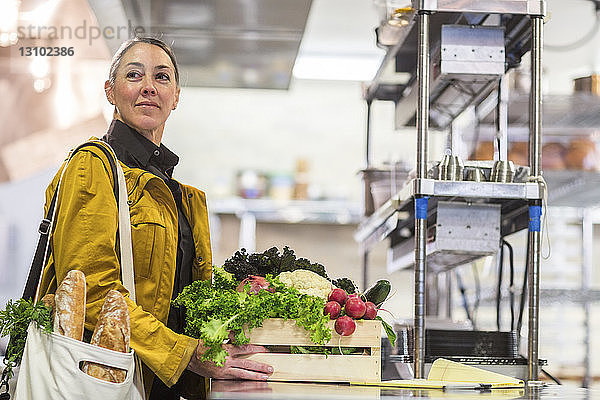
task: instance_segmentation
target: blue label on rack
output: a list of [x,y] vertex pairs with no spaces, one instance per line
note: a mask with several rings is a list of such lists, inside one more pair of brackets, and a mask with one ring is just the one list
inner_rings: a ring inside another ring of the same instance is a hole
[[424,196],[426,197],[416,198],[415,201],[415,215],[416,219],[427,219],[427,212],[429,196]]
[[541,232],[541,223],[542,207],[540,206],[529,206],[529,231],[534,232]]

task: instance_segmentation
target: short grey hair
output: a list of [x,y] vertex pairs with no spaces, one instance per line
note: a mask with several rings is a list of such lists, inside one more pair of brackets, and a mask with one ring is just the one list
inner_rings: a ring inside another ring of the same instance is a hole
[[130,48],[139,43],[146,43],[160,47],[169,57],[174,67],[175,79],[178,88],[180,85],[179,72],[177,62],[172,48],[163,41],[157,38],[151,37],[135,37],[122,43],[119,48],[113,56],[109,72],[109,80],[111,87],[114,86],[117,70],[121,62],[123,57]]

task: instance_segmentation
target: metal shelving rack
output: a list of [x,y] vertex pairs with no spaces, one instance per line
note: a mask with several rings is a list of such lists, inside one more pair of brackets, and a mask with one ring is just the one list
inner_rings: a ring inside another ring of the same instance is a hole
[[[569,204],[560,204],[567,200],[558,195],[555,201],[559,204],[551,206],[561,210],[561,217],[571,221],[577,221],[581,226],[581,275],[579,287],[559,288],[552,287],[540,288],[540,300],[542,305],[549,306],[560,304],[578,305],[582,307],[584,336],[582,344],[584,348],[583,371],[582,388],[589,388],[592,382],[591,363],[591,326],[590,321],[592,304],[600,302],[600,289],[591,288],[593,263],[593,230],[595,225],[600,225],[600,211],[597,207],[598,202],[588,203],[580,202],[575,206]],[[490,306],[496,304],[497,297],[496,288],[490,288],[481,292],[479,300],[481,306]],[[598,174],[581,171],[549,171],[570,175],[574,175],[578,172],[585,175]],[[553,179],[551,173],[547,183],[553,189],[555,184],[563,184],[560,180]],[[509,300],[510,293],[507,291],[501,294],[501,300]],[[519,290],[515,290],[512,294],[517,298],[523,293]],[[579,192],[575,192],[573,197],[578,197]],[[556,195],[557,192],[553,190],[551,194]],[[589,188],[593,188],[590,183]]]
[[[366,89],[364,96],[368,106],[367,125],[367,164],[370,157],[370,104],[375,99],[394,99],[397,109],[397,123],[416,123],[417,139],[416,164],[416,176],[407,186],[360,224],[355,237],[361,244],[364,256],[365,280],[366,276],[368,250],[375,243],[387,237],[404,222],[412,226],[414,238],[414,347],[413,354],[415,378],[424,378],[425,342],[425,307],[427,260],[427,221],[436,211],[436,199],[470,202],[482,201],[501,205],[503,224],[507,233],[527,227],[527,210],[540,209],[546,186],[536,180],[520,183],[472,182],[437,181],[428,177],[428,139],[431,115],[435,118],[434,126],[444,129],[467,107],[482,101],[498,86],[497,80],[466,86],[431,78],[431,38],[439,39],[438,29],[444,24],[455,24],[466,20],[467,24],[482,20],[481,16],[502,14],[507,17],[504,22],[507,69],[517,65],[522,55],[531,48],[531,92],[529,104],[529,131],[530,177],[541,177],[541,75],[543,32],[543,20],[546,6],[545,1],[519,0],[492,1],[486,0],[413,0],[412,5],[416,15],[396,44],[389,49],[374,79]],[[541,233],[535,226],[529,232],[528,285],[529,289],[528,356],[528,380],[537,380],[539,368],[538,346],[539,274],[541,255]],[[414,55],[416,50],[416,62],[404,66],[411,76],[406,85],[386,85],[382,79],[387,65],[399,55]],[[406,117],[415,110],[415,116],[398,122],[398,112]],[[432,199],[429,208],[426,201]]]

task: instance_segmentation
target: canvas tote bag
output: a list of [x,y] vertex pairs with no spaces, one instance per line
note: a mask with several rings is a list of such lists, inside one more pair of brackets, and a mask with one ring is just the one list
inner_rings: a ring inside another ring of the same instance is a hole
[[[145,398],[141,372],[141,363],[132,350],[128,353],[113,351],[70,338],[54,333],[46,334],[32,322],[28,328],[28,334],[15,391],[15,400],[62,399],[66,400],[85,399],[116,400],[141,400]],[[124,286],[129,291],[131,300],[135,301],[135,293],[130,219],[126,184],[123,171],[112,149],[107,143],[98,141],[89,141],[80,146],[72,152],[69,161],[77,151],[83,147],[92,145],[98,147],[104,151],[111,163],[111,167],[116,174],[115,185],[119,217],[118,227],[121,259],[121,278]],[[84,361],[89,361],[126,370],[127,374],[124,383],[112,383],[89,376],[79,368]],[[54,199],[46,218],[49,222],[49,233],[55,216]],[[54,197],[60,189],[61,175]],[[48,246],[46,241],[46,247],[44,260],[47,256]],[[33,280],[31,271],[28,283]]]

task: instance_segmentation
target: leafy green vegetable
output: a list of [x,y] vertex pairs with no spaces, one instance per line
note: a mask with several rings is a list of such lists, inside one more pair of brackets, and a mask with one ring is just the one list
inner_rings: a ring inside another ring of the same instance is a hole
[[[222,343],[228,336],[229,331],[228,331],[227,327],[230,322],[238,316],[238,313],[225,322],[215,319],[211,319],[200,329],[203,335],[208,341],[216,343]],[[210,346],[203,356],[202,360],[209,360],[213,359],[219,365],[224,365],[226,354],[220,346]]]
[[351,347],[337,347],[303,346],[290,346],[290,350],[291,354],[312,354],[337,355],[349,355],[355,353],[357,350],[357,348]]
[[186,322],[185,333],[193,337],[202,339],[207,348],[202,359],[214,361],[218,365],[223,365],[227,352],[222,345],[231,330],[234,334],[232,343],[238,345],[250,343],[243,328],[251,329],[261,326],[264,320],[270,318],[294,319],[299,326],[305,328],[310,334],[311,340],[316,344],[323,344],[331,339],[331,332],[328,326],[329,316],[323,315],[324,300],[317,297],[304,295],[292,288],[288,288],[277,279],[267,275],[266,279],[275,289],[274,294],[263,290],[250,296],[247,292],[237,292],[233,289],[236,285],[224,278],[221,271],[215,273],[214,283],[209,281],[197,281],[187,286],[173,302],[174,306],[184,306],[186,310]]
[[245,248],[238,251],[230,258],[226,260],[223,266],[224,270],[234,275],[236,280],[241,281],[250,275],[265,276],[268,274],[275,276],[282,272],[300,269],[305,269],[313,272],[328,279],[324,266],[317,263],[313,263],[307,259],[303,258],[296,258],[293,250],[285,246],[281,255],[277,248],[273,247],[262,253],[256,253],[248,254]]
[[356,348],[352,347],[343,347],[335,348],[336,347],[332,348],[332,354],[335,354],[340,355],[340,349],[342,355],[349,355],[354,353],[358,350]]
[[379,316],[378,316],[374,319],[381,321],[383,327],[392,346],[393,348],[395,345],[395,341],[396,343],[397,336],[392,327],[385,321]]
[[52,317],[50,309],[40,302],[35,305],[29,300],[20,299],[16,301],[9,300],[4,310],[0,310],[0,337],[9,335],[11,339],[6,350],[5,361],[9,380],[13,376],[12,368],[20,363],[22,358],[27,336],[27,329],[31,321],[35,321],[38,327],[47,333],[52,333]]
[[223,267],[213,267],[213,271],[214,287],[222,289],[230,289],[235,290],[237,283],[233,275],[229,272],[225,271]]
[[352,294],[357,292],[357,287],[353,281],[348,278],[340,278],[332,280],[334,281],[331,282],[337,287],[345,290],[348,294]]
[[290,353],[293,354],[323,354],[327,356],[328,355],[332,354],[331,349],[327,347],[309,346],[290,346]]

